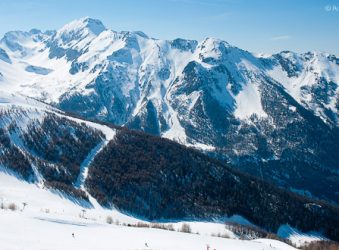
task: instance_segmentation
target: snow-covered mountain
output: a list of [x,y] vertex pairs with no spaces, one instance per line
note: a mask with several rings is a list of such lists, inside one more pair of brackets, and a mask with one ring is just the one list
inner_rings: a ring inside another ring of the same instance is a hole
[[[336,56],[323,53],[311,52],[300,54],[285,51],[271,56],[256,55],[214,38],[208,38],[200,42],[182,39],[177,39],[170,41],[151,38],[141,32],[117,32],[106,28],[98,19],[82,18],[66,25],[57,31],[42,32],[35,29],[28,32],[15,31],[6,33],[0,43],[0,88],[10,92],[23,94],[54,105],[62,110],[76,113],[88,119],[98,119],[171,139],[188,146],[193,146],[249,172],[297,191],[338,202],[339,162],[338,102],[339,60]],[[305,181],[300,183],[300,177]]]

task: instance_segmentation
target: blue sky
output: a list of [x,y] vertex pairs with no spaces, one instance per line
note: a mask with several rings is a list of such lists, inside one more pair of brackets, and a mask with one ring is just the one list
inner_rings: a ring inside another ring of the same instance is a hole
[[313,50],[330,52],[339,55],[339,0],[80,0],[0,0],[0,37],[8,30],[28,30],[32,28],[47,29],[58,29],[68,22],[84,16],[88,16],[99,19],[109,28],[116,30],[140,30],[152,37],[164,39],[173,39],[178,37],[201,40],[206,37],[215,37],[223,39],[236,46],[254,52],[274,53],[283,50],[290,50],[301,52]]

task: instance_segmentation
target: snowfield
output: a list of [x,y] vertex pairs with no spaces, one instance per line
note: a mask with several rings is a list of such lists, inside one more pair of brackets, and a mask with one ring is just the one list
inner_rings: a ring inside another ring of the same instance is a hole
[[112,225],[105,225],[101,223],[86,222],[80,223],[80,222],[56,219],[49,217],[29,217],[22,213],[2,212],[0,213],[1,223],[0,227],[1,233],[0,237],[1,245],[1,249],[6,250],[32,249],[36,250],[43,249],[97,249],[95,250],[104,249],[163,249],[169,250],[206,249],[208,244],[213,249],[261,249],[295,249],[285,244],[272,240],[246,241],[227,239],[176,232],[165,231],[156,229],[135,228]]
[[[168,231],[159,229],[128,227],[127,224],[135,224],[141,220],[120,213],[115,210],[108,210],[97,206],[87,209],[66,198],[62,194],[39,188],[35,185],[20,180],[1,166],[0,173],[0,204],[7,206],[12,203],[17,204],[17,211],[12,211],[8,209],[0,209],[0,250],[33,250],[80,249],[84,250],[89,249],[93,250],[116,249],[122,250],[151,249],[174,250],[206,249],[208,244],[211,249],[251,249],[255,250],[282,249],[296,249],[279,241],[265,239],[249,241],[235,239],[233,233],[225,229],[224,225],[216,223],[188,222],[192,229],[192,234],[173,231]],[[217,233],[226,234],[232,239],[214,237],[210,236]],[[173,223],[174,230],[180,229],[183,222]],[[113,224],[106,224],[107,215],[113,218]],[[23,210],[23,203],[27,204]]]

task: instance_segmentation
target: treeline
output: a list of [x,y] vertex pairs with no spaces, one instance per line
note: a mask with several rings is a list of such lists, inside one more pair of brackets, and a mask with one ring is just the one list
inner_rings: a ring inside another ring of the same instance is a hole
[[92,148],[93,148],[102,140],[103,136],[100,131],[96,131],[86,126],[77,124],[77,123],[50,113],[43,120],[40,124],[31,123],[27,132],[23,134],[23,140],[27,148],[37,156],[38,160],[36,161],[38,169],[47,181],[58,181],[68,185],[75,183],[80,172],[80,165]]
[[275,232],[281,225],[286,223],[303,231],[319,230],[332,239],[339,239],[339,211],[338,207],[316,202],[288,192],[255,178],[237,171],[192,149],[187,148],[169,140],[123,129],[119,129],[115,139],[109,143],[107,147],[98,154],[91,166],[86,184],[89,191],[102,205],[109,207],[113,205],[119,209],[151,220],[165,219],[210,218],[219,218],[236,214],[240,214],[255,224],[270,232]]
[[12,170],[23,178],[27,180],[31,179],[34,175],[33,171],[29,162],[28,158],[25,154],[21,152],[19,148],[11,142],[11,136],[15,135],[17,127],[16,120],[21,118],[23,116],[28,116],[24,109],[8,108],[10,109],[0,109],[0,160],[0,164]]
[[337,242],[329,241],[315,241],[308,244],[303,247],[302,246],[302,250],[339,250],[339,244]]
[[[73,187],[80,173],[80,165],[92,149],[103,140],[104,136],[101,131],[96,130],[89,127],[84,123],[80,124],[74,121],[49,113],[40,121],[37,119],[31,119],[27,128],[22,128],[15,123],[31,115],[26,110],[14,108],[10,110],[0,110],[0,121],[4,124],[0,131],[0,164],[5,166],[19,174],[27,181],[31,181],[36,178],[32,166],[34,165],[38,170],[44,181],[46,186],[55,189],[62,191],[68,194],[81,199],[88,200],[87,194]],[[15,145],[12,136],[16,137],[15,142],[23,146],[21,150]]]
[[277,234],[271,233],[256,226],[252,225],[246,225],[240,224],[236,222],[226,222],[225,225],[226,229],[227,229],[231,231],[241,239],[246,240],[251,240],[261,238],[265,238],[278,240],[287,243],[285,244],[293,245],[291,241],[287,239],[284,239],[278,236]]
[[61,191],[78,199],[89,201],[88,196],[83,190],[74,188],[73,186],[68,185],[61,182],[55,181],[45,181],[45,183],[44,183],[47,188],[50,188]]
[[27,180],[31,178],[34,174],[28,159],[16,146],[11,143],[10,137],[8,131],[2,128],[0,128],[0,164],[5,166],[11,169],[22,176],[23,178]]

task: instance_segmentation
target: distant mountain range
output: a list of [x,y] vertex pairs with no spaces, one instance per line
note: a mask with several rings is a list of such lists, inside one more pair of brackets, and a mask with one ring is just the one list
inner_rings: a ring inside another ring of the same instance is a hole
[[[192,40],[176,39],[172,41],[150,38],[142,32],[118,32],[108,29],[98,20],[82,18],[66,25],[57,31],[42,31],[34,29],[28,32],[14,31],[6,33],[0,42],[0,89],[10,94],[29,96],[63,111],[70,112],[88,119],[106,122],[170,139],[189,147],[193,147],[227,164],[303,195],[319,198],[339,204],[339,122],[338,118],[339,100],[338,90],[339,74],[339,57],[325,53],[309,52],[302,54],[286,51],[272,55],[255,55],[218,39],[208,38],[200,42]],[[96,134],[76,155],[83,155],[104,136]],[[84,142],[87,134],[91,132],[85,129],[80,136]],[[66,164],[80,165],[72,160]],[[68,183],[74,183],[75,179],[69,178]]]

